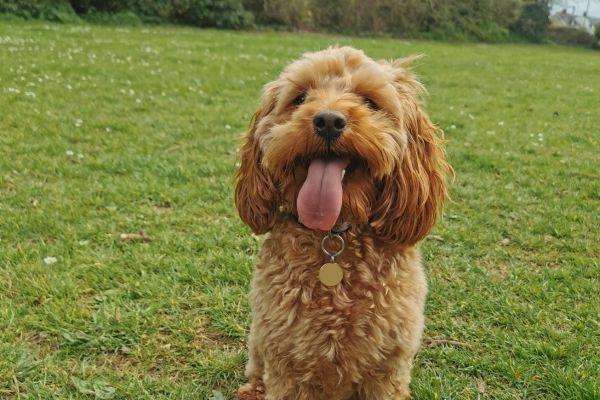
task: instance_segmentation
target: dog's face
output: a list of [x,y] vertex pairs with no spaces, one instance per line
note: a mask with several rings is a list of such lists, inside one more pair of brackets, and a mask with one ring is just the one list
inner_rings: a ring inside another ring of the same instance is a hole
[[345,46],[308,54],[288,66],[278,79],[265,86],[261,106],[254,116],[251,129],[245,134],[236,190],[236,204],[243,220],[258,234],[271,230],[277,212],[292,212],[306,227],[327,231],[337,223],[368,224],[382,240],[412,244],[421,239],[431,228],[446,192],[444,174],[450,170],[434,126],[420,109],[418,98],[423,89],[405,66],[409,60],[401,60],[391,63],[374,61],[360,51]]

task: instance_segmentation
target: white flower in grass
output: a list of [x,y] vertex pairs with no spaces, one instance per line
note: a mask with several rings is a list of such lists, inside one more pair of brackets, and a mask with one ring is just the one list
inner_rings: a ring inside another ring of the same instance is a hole
[[50,265],[54,264],[59,260],[56,257],[48,256],[43,259],[43,263],[46,265]]
[[78,127],[78,128],[82,126],[83,122],[81,119],[76,119],[74,123],[75,126]]
[[84,157],[84,155],[80,153],[77,153],[77,155],[74,151],[70,150],[66,150],[65,152],[65,156],[69,158],[71,158],[75,157],[80,160],[82,160]]

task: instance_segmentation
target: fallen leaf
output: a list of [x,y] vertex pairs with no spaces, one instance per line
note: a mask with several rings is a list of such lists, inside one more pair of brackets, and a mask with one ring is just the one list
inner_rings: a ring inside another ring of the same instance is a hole
[[486,392],[486,385],[484,381],[480,380],[478,380],[476,384],[478,392],[478,393],[483,394]]

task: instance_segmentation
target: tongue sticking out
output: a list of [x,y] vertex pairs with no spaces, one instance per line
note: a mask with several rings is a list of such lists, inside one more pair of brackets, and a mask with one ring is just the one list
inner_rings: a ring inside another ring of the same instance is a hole
[[348,160],[335,159],[327,160],[314,159],[311,163],[308,169],[307,177],[299,193],[297,200],[297,206],[300,222],[308,228],[326,231],[330,230],[335,224],[341,210],[343,193],[342,184],[343,170],[348,165]]

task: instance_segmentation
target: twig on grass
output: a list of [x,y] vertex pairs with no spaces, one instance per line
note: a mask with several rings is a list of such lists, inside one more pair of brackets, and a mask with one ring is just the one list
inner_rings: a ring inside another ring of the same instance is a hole
[[148,236],[146,232],[142,231],[141,231],[137,233],[123,233],[119,235],[120,240],[125,241],[134,241],[149,242],[153,239],[149,236]]
[[431,338],[424,338],[423,341],[424,346],[431,348],[441,346],[448,345],[450,346],[464,348],[470,350],[473,348],[470,344],[454,340],[441,338],[437,337],[433,337]]

